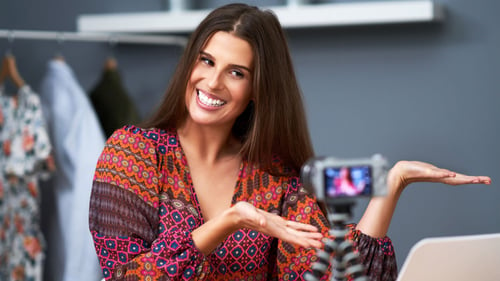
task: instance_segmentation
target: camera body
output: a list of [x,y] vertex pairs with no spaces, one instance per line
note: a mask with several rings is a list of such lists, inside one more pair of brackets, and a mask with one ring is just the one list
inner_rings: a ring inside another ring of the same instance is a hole
[[315,194],[318,201],[324,202],[328,205],[350,200],[354,198],[381,196],[386,195],[387,191],[386,179],[388,170],[387,160],[378,153],[369,158],[351,159],[341,159],[333,157],[327,157],[313,158],[304,164],[301,173],[302,182],[304,187]]

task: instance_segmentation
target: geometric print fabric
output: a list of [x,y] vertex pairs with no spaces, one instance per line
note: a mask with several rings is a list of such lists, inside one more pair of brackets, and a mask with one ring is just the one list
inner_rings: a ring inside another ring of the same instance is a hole
[[[132,126],[127,126],[116,131],[109,139],[97,164],[91,199],[90,226],[105,279],[122,280],[270,280],[281,278],[291,280],[300,279],[315,259],[315,249],[302,249],[250,229],[240,229],[229,236],[210,254],[205,256],[196,248],[190,233],[204,222],[189,173],[187,162],[175,130],[145,129]],[[327,223],[314,198],[301,187],[297,177],[274,176],[251,165],[243,160],[233,198],[233,204],[239,201],[246,201],[259,208],[290,219],[317,226],[326,236],[328,232]],[[284,169],[283,164],[276,158],[276,168]],[[384,260],[383,256],[379,250],[378,259]]]

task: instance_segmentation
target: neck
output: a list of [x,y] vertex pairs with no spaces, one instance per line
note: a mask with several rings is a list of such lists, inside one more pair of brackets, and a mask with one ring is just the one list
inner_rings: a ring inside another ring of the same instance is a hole
[[182,146],[185,153],[199,161],[210,163],[214,163],[222,159],[229,157],[235,157],[239,156],[239,150],[241,145],[238,140],[233,137],[231,133],[231,128],[226,128],[206,126],[201,126],[192,122],[187,121],[178,128],[178,135]]

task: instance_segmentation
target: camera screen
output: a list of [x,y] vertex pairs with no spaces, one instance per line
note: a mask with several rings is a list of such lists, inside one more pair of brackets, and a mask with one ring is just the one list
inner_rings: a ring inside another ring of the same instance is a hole
[[324,172],[325,186],[325,197],[341,197],[364,196],[371,196],[372,192],[372,175],[371,166],[367,165],[368,166],[330,167],[326,168]]

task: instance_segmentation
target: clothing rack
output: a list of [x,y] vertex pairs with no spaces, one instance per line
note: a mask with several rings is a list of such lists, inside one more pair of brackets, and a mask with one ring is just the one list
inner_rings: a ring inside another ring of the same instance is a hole
[[112,45],[123,43],[132,44],[148,44],[171,45],[177,45],[183,47],[187,44],[187,38],[182,36],[164,35],[137,35],[114,33],[102,33],[80,32],[63,32],[55,31],[21,30],[10,30],[0,29],[0,38],[7,38],[10,43],[18,39],[50,40],[56,40],[62,43],[66,41],[76,41],[99,42],[107,42]]

